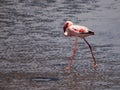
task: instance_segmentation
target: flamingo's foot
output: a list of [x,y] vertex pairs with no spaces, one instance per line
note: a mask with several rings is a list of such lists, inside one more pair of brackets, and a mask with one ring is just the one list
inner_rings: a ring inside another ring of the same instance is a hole
[[69,70],[73,67],[72,66],[68,66],[64,69]]
[[93,66],[95,69],[97,66],[96,62]]

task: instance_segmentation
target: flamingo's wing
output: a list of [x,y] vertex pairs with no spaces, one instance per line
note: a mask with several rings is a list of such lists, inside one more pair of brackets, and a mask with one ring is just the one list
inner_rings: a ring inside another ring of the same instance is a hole
[[88,33],[88,28],[84,27],[86,26],[73,25],[70,27],[70,30],[77,33],[84,34]]

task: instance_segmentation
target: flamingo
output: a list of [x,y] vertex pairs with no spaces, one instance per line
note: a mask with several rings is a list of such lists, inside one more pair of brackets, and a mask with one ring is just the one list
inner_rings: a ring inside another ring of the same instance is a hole
[[76,38],[75,41],[73,53],[70,59],[70,62],[68,67],[67,68],[67,69],[71,69],[73,60],[77,50],[78,44],[78,37],[82,38],[87,44],[90,50],[93,60],[94,64],[93,65],[94,69],[97,65],[97,63],[93,53],[92,48],[91,46],[85,38],[86,37],[92,35],[94,35],[94,32],[89,30],[87,27],[78,25],[74,25],[73,22],[69,21],[66,21],[64,27],[63,26],[64,35],[67,36],[74,36]]

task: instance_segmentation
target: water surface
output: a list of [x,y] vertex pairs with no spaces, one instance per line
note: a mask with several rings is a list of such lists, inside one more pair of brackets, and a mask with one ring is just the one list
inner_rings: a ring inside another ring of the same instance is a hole
[[[0,89],[3,90],[119,90],[120,86],[120,41],[120,32],[119,28],[120,20],[120,1],[118,0],[57,0],[43,0],[45,1],[37,0],[1,0],[0,3]],[[87,46],[82,39],[79,39],[79,47],[73,63],[73,69],[70,71],[65,70],[65,68],[69,62],[73,49],[74,42],[75,38],[65,37],[62,30],[65,20],[70,20],[75,23],[85,25],[95,32],[95,36],[88,37],[87,40],[91,43],[98,65],[97,69],[95,71],[92,67],[93,63],[90,52]]]

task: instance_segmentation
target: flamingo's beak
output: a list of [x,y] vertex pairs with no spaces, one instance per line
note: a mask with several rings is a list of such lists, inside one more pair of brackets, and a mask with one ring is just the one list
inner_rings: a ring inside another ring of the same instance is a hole
[[64,32],[65,33],[67,26],[65,24],[63,28]]
[[65,36],[68,36],[68,32],[66,30],[64,33]]

